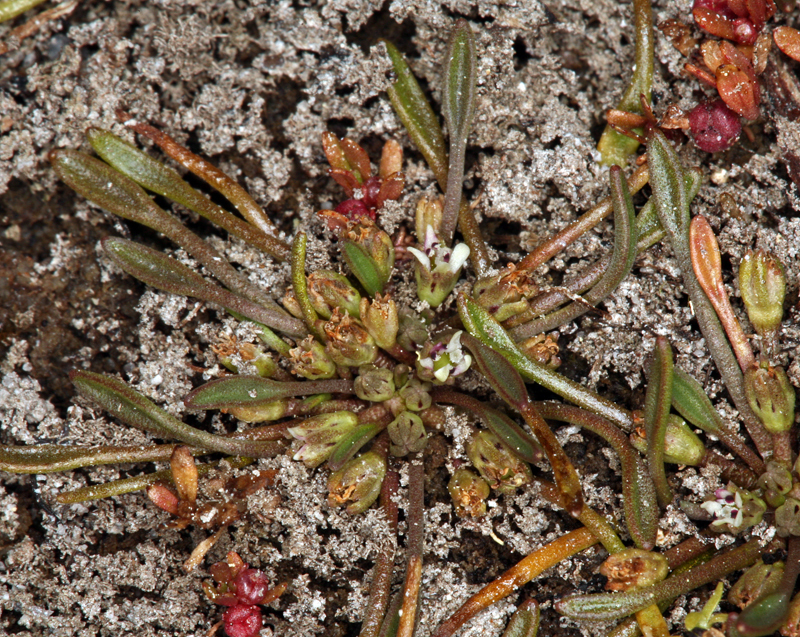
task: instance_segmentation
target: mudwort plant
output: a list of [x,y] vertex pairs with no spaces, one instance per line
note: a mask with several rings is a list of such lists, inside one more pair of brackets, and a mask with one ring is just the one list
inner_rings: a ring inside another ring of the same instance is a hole
[[[174,528],[195,525],[211,533],[190,555],[185,568],[196,568],[227,527],[248,516],[247,496],[272,485],[275,474],[258,468],[258,459],[284,453],[327,476],[328,504],[356,515],[377,504],[396,533],[401,472],[408,476],[404,582],[397,591],[391,586],[398,540],[392,537],[375,562],[361,636],[415,635],[424,557],[425,451],[430,431],[443,430],[450,407],[469,412],[475,424],[467,448],[468,462],[454,471],[447,487],[459,517],[485,516],[490,493],[532,488],[576,520],[577,528],[532,553],[472,597],[432,634],[452,635],[469,619],[565,559],[598,543],[610,554],[601,569],[610,593],[570,595],[556,602],[556,611],[579,622],[618,621],[609,635],[670,635],[663,612],[680,596],[748,568],[728,597],[741,610],[719,613],[720,587],[702,612],[687,616],[686,628],[733,635],[800,635],[800,596],[794,595],[800,564],[800,466],[796,450],[795,390],[776,361],[786,286],[784,271],[776,256],[752,251],[741,263],[738,277],[750,323],[758,334],[756,351],[733,311],[724,286],[718,244],[706,219],[689,213],[703,173],[686,167],[651,115],[628,123],[642,128],[633,144],[611,130],[600,148],[608,164],[618,164],[644,141],[647,155],[626,179],[619,164],[608,169],[609,197],[514,264],[494,264],[463,189],[467,143],[475,114],[476,44],[470,26],[461,19],[452,32],[444,65],[441,108],[449,135],[447,143],[435,113],[402,55],[391,43],[384,43],[396,76],[387,90],[393,107],[444,193],[415,203],[412,241],[394,239],[380,227],[386,201],[404,201],[403,151],[397,142],[386,140],[376,171],[362,145],[326,132],[321,143],[333,177],[347,198],[321,215],[336,238],[340,270],[307,270],[307,236],[301,229],[286,243],[255,201],[235,181],[155,128],[121,115],[127,126],[226,198],[242,217],[234,215],[188,185],[177,172],[106,129],[89,128],[86,136],[100,159],[68,149],[52,151],[51,164],[63,183],[109,212],[162,233],[205,269],[206,277],[162,252],[127,239],[108,237],[103,251],[122,270],[154,288],[213,304],[258,327],[262,343],[219,345],[217,355],[229,372],[191,391],[183,401],[192,410],[222,410],[247,427],[223,436],[186,425],[115,377],[77,370],[70,374],[77,391],[122,422],[172,442],[141,447],[1,446],[0,468],[10,472],[41,473],[114,463],[167,462],[168,469],[60,494],[57,502],[68,504],[144,489],[154,504],[171,515]],[[664,239],[670,244],[705,342],[750,438],[746,443],[718,414],[698,381],[674,365],[671,343],[659,336],[649,367],[644,411],[630,411],[559,373],[558,346],[544,334],[579,317],[607,298],[630,273],[637,255]],[[256,636],[263,623],[261,605],[279,603],[291,581],[274,585],[233,552],[213,566],[204,589],[210,600],[227,608],[219,624],[232,637]],[[623,520],[609,520],[586,504],[579,471],[554,434],[550,422],[565,422],[598,435],[618,454],[622,473]],[[278,302],[149,195],[153,193],[190,209],[254,248],[291,265],[291,286]],[[535,270],[609,215],[614,215],[614,244],[611,252],[556,289],[539,289]],[[648,114],[652,68],[652,17],[649,2],[635,2],[638,71],[626,101]],[[717,467],[726,484],[704,503],[682,500],[670,478],[671,465]],[[664,551],[657,547],[658,522],[668,507],[681,507],[704,530]],[[530,598],[520,605],[504,634],[535,636],[539,621],[538,603]],[[419,313],[400,302],[396,290],[398,269],[413,267]],[[477,379],[507,406],[503,411],[462,384]],[[562,400],[533,401],[527,384],[543,386]],[[732,548],[718,550],[711,537],[718,532],[738,536]],[[637,214],[631,196],[649,184],[651,195]],[[753,535],[752,527],[767,524],[774,532]],[[703,431],[728,449],[715,451]],[[251,363],[256,374],[242,373],[240,361]],[[214,482],[199,489],[207,473]]]

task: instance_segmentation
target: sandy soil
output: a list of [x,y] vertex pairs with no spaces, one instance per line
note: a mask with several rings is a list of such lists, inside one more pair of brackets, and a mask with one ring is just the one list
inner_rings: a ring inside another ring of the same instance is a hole
[[[301,227],[312,236],[313,268],[329,263],[332,244],[314,213],[343,196],[327,176],[319,135],[326,130],[356,138],[375,156],[383,140],[394,136],[406,149],[407,192],[384,216],[389,233],[408,226],[419,194],[435,190],[433,177],[403,131],[385,94],[390,68],[379,38],[395,41],[438,104],[439,67],[454,18],[468,17],[476,33],[479,51],[478,114],[469,147],[467,187],[500,266],[567,224],[607,192],[595,147],[605,112],[623,92],[633,55],[630,7],[612,0],[447,2],[344,0],[326,2],[156,1],[82,2],[69,17],[50,24],[0,58],[0,441],[6,443],[134,444],[148,440],[75,397],[66,372],[79,368],[118,375],[173,413],[196,423],[199,415],[185,413],[180,397],[221,370],[211,347],[225,335],[253,341],[253,331],[211,308],[146,288],[115,268],[98,250],[101,237],[121,234],[174,252],[161,236],[112,218],[59,184],[46,159],[51,148],[88,148],[82,131],[91,124],[135,140],[115,116],[118,109],[161,128],[245,184],[288,236]],[[166,517],[138,493],[85,505],[53,506],[55,493],[138,473],[143,467],[122,466],[43,476],[3,476],[0,495],[0,630],[23,635],[204,635],[220,614],[199,588],[209,577],[203,567],[187,575],[180,566],[205,531],[162,531]],[[354,519],[325,505],[325,474],[279,456],[258,466],[278,470],[278,485],[250,499],[248,521],[233,528],[211,551],[206,566],[233,549],[276,581],[292,580],[291,591],[267,611],[265,635],[356,635],[368,592],[369,568],[386,535],[386,523],[376,509]],[[645,361],[658,334],[670,337],[678,364],[701,380],[727,419],[736,424],[679,282],[679,271],[668,246],[657,246],[638,259],[633,272],[597,313],[559,329],[565,373],[634,409],[642,406]],[[775,251],[787,267],[791,289],[780,357],[799,387],[797,291],[800,266],[800,199],[781,156],[796,147],[797,123],[767,103],[765,123],[754,126],[756,138],[714,158],[686,144],[679,150],[686,164],[703,166],[707,178],[695,205],[717,231],[729,274],[751,246]],[[429,474],[421,635],[427,634],[484,583],[576,523],[529,492],[492,498],[489,517],[478,523],[457,520],[443,488],[454,465],[464,456],[461,415],[452,415],[447,434],[433,437],[426,458]],[[543,636],[603,635],[603,627],[577,626],[555,615],[550,601],[573,589],[600,590],[594,572],[604,552],[591,550],[557,567],[472,622],[462,635],[499,635],[517,602],[532,594],[544,605]],[[595,438],[564,427],[557,434],[579,466],[590,504],[606,515],[621,515],[617,460]],[[702,92],[697,83],[679,76],[684,59],[659,33],[656,51],[655,106],[673,102],[688,108]],[[614,233],[610,223],[600,225],[541,270],[541,285],[554,285],[610,249]],[[288,270],[226,238],[214,241],[252,279],[280,296]],[[715,474],[686,469],[675,475],[675,485],[698,499],[719,484]],[[661,546],[671,546],[697,530],[686,518],[671,509],[662,520]],[[656,2],[656,19],[689,19],[688,2]],[[738,219],[719,211],[720,194],[732,194],[742,214]],[[675,622],[701,603],[696,595],[676,605]],[[409,267],[395,275],[399,289],[414,280]],[[202,422],[221,431],[231,423],[217,415]],[[212,235],[211,227],[185,214],[200,233]],[[24,17],[0,28],[2,42]],[[396,583],[402,582],[403,551],[398,555]]]

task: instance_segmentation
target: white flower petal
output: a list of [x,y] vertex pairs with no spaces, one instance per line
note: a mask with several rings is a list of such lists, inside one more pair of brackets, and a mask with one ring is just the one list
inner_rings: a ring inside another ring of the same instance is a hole
[[430,271],[431,269],[431,265],[429,257],[423,252],[414,248],[410,247],[406,249],[416,258],[419,263],[425,270]]
[[435,378],[441,382],[445,382],[449,376],[452,366],[446,365],[441,368],[435,371],[434,374]]
[[449,265],[451,272],[455,274],[461,269],[468,259],[470,253],[470,249],[465,243],[459,243],[453,249]]

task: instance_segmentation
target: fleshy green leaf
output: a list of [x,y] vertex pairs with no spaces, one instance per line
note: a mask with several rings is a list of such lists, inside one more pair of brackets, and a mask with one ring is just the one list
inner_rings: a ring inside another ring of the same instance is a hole
[[272,443],[226,438],[199,430],[189,426],[175,418],[121,381],[104,375],[81,371],[72,371],[70,378],[81,395],[91,400],[120,420],[130,425],[161,437],[176,439],[190,446],[241,456],[254,457],[268,457],[274,455],[275,447]]
[[50,444],[24,446],[0,445],[0,470],[15,473],[29,473],[34,474],[64,471],[81,467],[112,464],[163,461],[168,461],[176,445],[156,445],[148,447],[137,446],[129,447],[112,446],[84,447]]
[[259,376],[237,375],[210,381],[189,393],[184,400],[187,407],[194,409],[219,409],[251,405],[292,397],[328,393],[354,393],[352,380],[331,380],[284,382],[263,378]]
[[665,440],[671,401],[673,382],[673,363],[671,347],[666,338],[658,336],[653,361],[649,369],[644,415],[647,444],[647,458],[649,471],[655,485],[660,506],[665,508],[672,500],[673,494],[666,477],[665,466]]
[[351,432],[338,442],[328,460],[328,465],[331,471],[336,471],[342,468],[359,450],[379,433],[386,428],[386,424],[376,423],[365,423],[358,426]]

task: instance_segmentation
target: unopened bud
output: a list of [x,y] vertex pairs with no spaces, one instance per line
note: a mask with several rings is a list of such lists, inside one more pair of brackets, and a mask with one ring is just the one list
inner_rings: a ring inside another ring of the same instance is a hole
[[440,198],[431,199],[427,197],[423,197],[417,202],[415,217],[415,225],[416,235],[419,241],[423,241],[428,227],[430,226],[437,235],[440,231],[442,219],[443,206]]
[[764,499],[770,507],[777,508],[785,502],[785,496],[791,491],[793,484],[792,476],[790,471],[778,462],[771,461],[766,463],[766,472],[759,477],[758,485],[762,490]]
[[357,415],[348,411],[339,411],[310,418],[303,421],[296,426],[288,428],[289,434],[304,443],[294,455],[293,460],[300,460],[307,466],[311,468],[318,466],[328,459],[339,441],[356,427],[358,423]]
[[728,601],[743,609],[759,598],[774,593],[777,589],[784,571],[784,563],[780,561],[768,565],[761,560],[750,568],[737,580],[728,593]]
[[257,423],[278,420],[286,415],[289,408],[289,402],[285,399],[278,399],[256,405],[234,406],[227,409],[229,413],[239,420],[250,423]]
[[800,536],[800,500],[793,498],[786,498],[785,502],[775,510],[775,523],[778,535],[782,537],[795,536]]
[[499,321],[503,321],[522,312],[528,308],[527,299],[537,292],[538,288],[533,282],[530,271],[526,269],[517,269],[514,264],[509,264],[506,269],[495,275],[479,279],[473,287],[473,297]]
[[285,309],[295,317],[303,320],[303,313],[301,308],[292,288],[289,287],[281,302]]
[[342,315],[336,307],[330,320],[324,324],[323,328],[328,339],[326,350],[330,357],[336,364],[346,366],[359,366],[368,364],[373,362],[377,355],[377,347],[373,339],[363,325],[346,314]]
[[490,494],[490,487],[486,481],[468,469],[458,469],[451,478],[448,484],[448,491],[452,499],[456,513],[460,517],[479,517],[485,514],[487,509],[486,501]]
[[429,393],[432,387],[431,383],[424,382],[413,376],[408,382],[399,392],[399,396],[404,402],[405,408],[412,411],[417,412],[427,409],[431,406],[432,400]]
[[739,274],[739,282],[740,290],[751,324],[762,335],[776,331],[780,325],[783,313],[783,304],[785,296],[786,280],[783,266],[777,259],[768,253],[760,250],[748,252],[740,263]]
[[360,308],[360,316],[362,322],[379,347],[387,350],[392,348],[396,344],[399,327],[398,311],[395,303],[388,294],[382,298],[379,293],[371,303],[365,298],[361,299]]
[[308,284],[307,288],[309,299],[317,313],[326,319],[330,318],[334,308],[340,308],[347,311],[351,316],[358,316],[361,297],[359,293],[350,283],[345,276],[338,273],[326,270],[319,270],[308,275]]
[[386,473],[386,460],[376,452],[370,451],[355,458],[346,463],[342,469],[332,473],[328,481],[328,504],[333,507],[347,505],[346,511],[351,514],[356,514],[365,510],[374,503],[380,493],[382,483]]
[[354,389],[356,394],[360,399],[373,402],[382,402],[391,398],[395,394],[394,375],[392,370],[370,366],[362,366],[359,370],[359,374],[354,383]]
[[413,314],[408,312],[400,312],[399,317],[399,329],[397,342],[406,350],[411,352],[415,352],[419,351],[428,339],[428,330],[423,321]]
[[361,217],[358,221],[348,223],[347,227],[342,236],[342,254],[350,269],[363,286],[369,295],[373,296],[382,291],[389,279],[394,264],[395,256],[393,243],[388,234],[379,228],[370,219]]
[[511,494],[519,487],[532,482],[533,478],[529,465],[519,458],[496,436],[489,431],[483,430],[474,435],[467,447],[467,454],[473,465],[492,488],[496,489],[505,494]]
[[310,380],[327,379],[334,377],[336,373],[336,365],[326,351],[325,347],[311,335],[299,343],[297,347],[290,350],[289,356],[293,365],[292,372],[302,377]]
[[770,367],[749,368],[745,373],[744,380],[746,396],[751,407],[770,433],[780,433],[788,431],[794,423],[795,397],[795,390],[782,367]]
[[636,548],[628,548],[612,555],[600,566],[600,573],[608,578],[606,589],[614,591],[628,591],[643,588],[657,583],[663,580],[669,572],[669,568],[666,558],[661,554]]
[[[707,452],[703,443],[681,417],[670,414],[665,434],[664,461],[669,463],[681,465],[696,466],[700,465]],[[647,453],[647,443],[643,429],[637,428],[630,438],[631,444],[642,453]]]
[[402,457],[410,453],[414,453],[422,451],[426,445],[427,441],[427,433],[421,418],[416,414],[409,411],[403,411],[388,425],[387,430],[391,441],[390,450],[393,456]]

